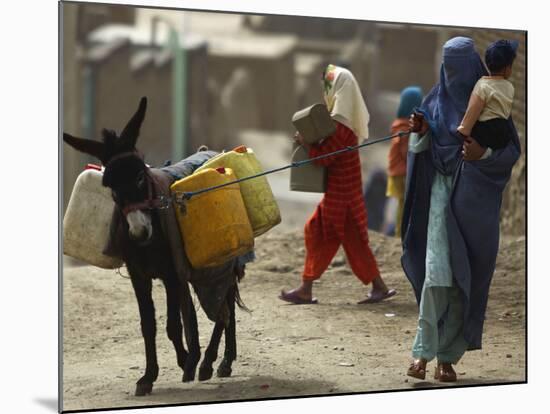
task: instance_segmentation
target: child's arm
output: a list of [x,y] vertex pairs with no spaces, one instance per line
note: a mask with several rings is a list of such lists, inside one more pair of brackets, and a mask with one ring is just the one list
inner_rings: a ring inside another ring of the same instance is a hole
[[470,136],[472,129],[474,125],[478,119],[485,105],[485,101],[476,93],[476,89],[475,88],[470,97],[467,109],[460,125],[457,129],[458,132],[467,137]]

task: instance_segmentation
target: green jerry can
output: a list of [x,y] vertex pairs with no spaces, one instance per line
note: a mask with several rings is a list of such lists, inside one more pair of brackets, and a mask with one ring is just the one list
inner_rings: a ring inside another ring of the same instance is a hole
[[[255,238],[263,234],[281,222],[280,211],[269,184],[265,176],[244,181],[239,184],[242,196],[253,231]],[[195,174],[207,168],[212,168],[225,167],[230,168],[238,179],[247,177],[264,172],[252,149],[242,145],[229,152],[222,153],[208,161],[195,171]]]

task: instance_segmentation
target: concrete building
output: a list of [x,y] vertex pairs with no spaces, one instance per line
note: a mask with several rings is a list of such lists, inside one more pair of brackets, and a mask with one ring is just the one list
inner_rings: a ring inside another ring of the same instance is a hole
[[[90,48],[83,58],[83,63],[88,70],[92,72],[91,78],[85,81],[92,84],[91,108],[92,118],[89,128],[91,136],[99,137],[102,127],[120,131],[136,109],[141,96],[148,96],[148,107],[145,120],[141,130],[138,147],[146,156],[146,162],[156,166],[162,164],[165,160],[177,158],[194,151],[204,141],[208,142],[208,138],[203,129],[207,122],[206,100],[206,43],[198,36],[179,37],[179,49],[185,54],[186,60],[185,71],[175,69],[175,56],[179,52],[168,47],[169,34],[167,30],[156,34],[144,28],[122,25],[105,25],[92,32],[89,37]],[[174,102],[177,94],[184,95],[186,104],[181,113],[177,112]],[[183,117],[183,138],[177,134],[176,117]],[[184,83],[182,89],[176,86],[178,76]],[[176,136],[180,137],[185,142],[176,142]]]
[[[141,95],[149,96],[149,105],[139,144],[149,163],[155,165],[193,151],[202,143],[218,150],[229,149],[241,143],[244,131],[264,136],[292,136],[293,129],[290,119],[295,111],[322,100],[320,75],[327,62],[341,64],[350,68],[359,82],[371,116],[370,135],[375,138],[386,135],[397,108],[401,89],[412,84],[421,86],[426,94],[439,79],[442,45],[451,37],[461,35],[472,36],[482,56],[488,42],[501,38],[516,38],[522,42],[512,80],[517,88],[513,114],[525,147],[525,34],[519,32],[368,22],[351,20],[289,16],[262,16],[150,9],[107,5],[91,5],[86,14],[75,4],[64,4],[64,131],[98,140],[102,127],[120,130],[134,111]],[[503,230],[509,232],[524,228],[525,160],[523,154],[514,171],[512,181],[504,199]],[[65,199],[87,158],[64,146]],[[369,149],[365,170],[386,165],[387,145]],[[170,28],[175,29],[178,42],[185,52],[186,64],[182,66],[181,54],[169,46]]]

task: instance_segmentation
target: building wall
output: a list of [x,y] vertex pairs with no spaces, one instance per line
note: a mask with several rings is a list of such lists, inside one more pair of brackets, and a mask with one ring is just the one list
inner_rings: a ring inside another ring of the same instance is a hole
[[283,33],[291,33],[307,39],[316,38],[321,38],[343,40],[353,37],[360,25],[369,24],[370,22],[346,19],[336,19],[313,17],[266,15],[268,16],[254,16],[250,21],[250,28],[260,32]]
[[187,125],[187,154],[195,152],[201,144],[212,146],[213,138],[209,132],[208,123],[208,101],[207,82],[209,74],[208,57],[208,50],[206,45],[188,51],[188,59],[189,65],[188,69],[187,84],[188,120]]
[[100,26],[109,23],[115,23],[132,24],[135,22],[136,14],[136,8],[127,6],[108,4],[88,4],[84,3],[79,5],[73,4],[66,4],[65,6],[73,7],[78,10],[78,40],[84,43],[88,33]]
[[[80,113],[81,109],[81,66],[76,57],[78,53],[79,46],[77,40],[78,14],[78,4],[62,4],[63,21],[62,34],[62,51],[63,55],[62,70],[63,100],[62,104],[63,118],[63,131],[79,137],[82,131],[80,127],[81,121]],[[75,150],[67,145],[60,142],[62,155],[63,186],[64,190],[63,195],[63,211],[65,211],[70,198],[71,190],[78,175],[83,169],[86,163],[92,160],[90,157]]]
[[125,122],[136,109],[141,96],[147,96],[148,102],[146,117],[143,124],[137,146],[145,156],[145,161],[151,165],[156,166],[171,158],[172,148],[173,115],[172,110],[172,63],[168,62],[159,66],[152,62],[139,70],[135,71],[127,70],[123,77],[128,83],[127,90],[131,91],[126,98],[129,114],[118,119]]
[[[95,98],[95,110],[96,116],[94,122],[97,137],[103,127],[120,132],[137,108],[139,100],[143,95],[148,97],[148,106],[146,116],[142,126],[137,146],[146,156],[146,162],[155,166],[163,164],[165,160],[172,159],[173,151],[172,141],[173,137],[173,74],[171,57],[163,61],[152,61],[137,70],[131,70],[130,61],[139,51],[128,44],[99,62],[90,62],[96,69]],[[206,124],[206,97],[204,92],[206,80],[205,63],[206,48],[188,51],[187,102],[186,136],[187,140],[186,153],[193,151],[202,143],[208,143],[208,135],[203,126]],[[163,52],[158,49],[157,58]]]
[[377,76],[378,82],[377,87],[381,90],[399,91],[410,85],[419,85],[426,91],[430,90],[436,81],[433,69],[438,38],[436,30],[429,30],[425,28],[417,28],[407,25],[381,25],[379,30],[378,55],[375,69],[382,72]]
[[[253,99],[256,104],[256,108],[249,108],[254,112],[250,114],[251,123],[247,125],[238,125],[235,129],[248,129],[252,127],[268,130],[292,131],[291,117],[298,108],[295,87],[294,58],[294,49],[272,59],[263,57],[247,56],[231,56],[209,55],[208,60],[209,78],[214,85],[213,89],[222,89],[231,78],[234,71],[239,68],[245,69],[250,75],[250,83],[249,87],[254,93]],[[210,127],[211,134],[215,137],[226,136],[225,126],[218,124],[213,119]],[[214,114],[218,110],[216,106],[221,105],[220,96],[214,92],[210,104],[210,113]],[[231,117],[231,111],[228,107],[227,116]],[[233,105],[240,105],[237,100]],[[224,145],[226,143],[220,140],[220,144]]]
[[[456,35],[472,36],[481,55],[488,43],[499,38],[515,38],[521,41],[512,81],[517,88],[513,116],[525,148],[525,33],[517,32],[477,29],[443,28],[425,26],[393,25],[348,20],[274,16],[250,16],[248,26],[252,31],[290,33],[301,36],[296,45],[285,52],[273,57],[208,53],[206,48],[189,51],[187,95],[187,153],[192,152],[202,143],[218,150],[238,145],[238,131],[251,128],[292,133],[291,116],[295,111],[322,99],[319,83],[320,72],[325,63],[343,60],[348,62],[362,89],[371,113],[371,135],[384,134],[389,123],[384,114],[394,114],[393,103],[388,111],[378,110],[381,105],[379,92],[398,93],[404,86],[418,83],[427,93],[438,80],[442,46],[445,41]],[[149,96],[149,106],[138,147],[147,155],[147,161],[156,166],[172,155],[172,64],[170,60],[161,65],[151,63],[134,71],[129,66],[138,49],[128,45],[105,57],[85,65],[95,67],[95,114],[92,137],[98,139],[101,128],[106,127],[120,131],[134,111],[141,95]],[[84,49],[78,42],[79,33],[97,25],[103,19],[101,10],[78,11],[77,5],[67,4],[64,22],[64,130],[75,135],[82,135],[82,73],[84,65],[76,59],[78,49]],[[502,227],[504,232],[523,233],[525,220],[525,158],[523,154],[515,168],[503,201]],[[64,146],[65,168],[64,185],[69,190],[85,162],[83,156]],[[317,55],[321,59],[309,73],[297,76],[295,59],[296,53]],[[117,15],[115,7],[107,21],[134,21],[134,15]],[[238,71],[246,73],[246,90],[239,89]],[[126,7],[119,10],[132,10]]]
[[319,57],[318,59],[310,60],[306,69],[297,76],[296,82],[297,100],[298,110],[317,103],[322,103],[323,101],[321,78],[321,74],[326,66],[326,61]]
[[[61,3],[62,11],[62,41],[63,59],[62,66],[63,100],[62,104],[63,118],[63,131],[76,136],[83,136],[82,124],[83,90],[83,66],[79,56],[85,51],[86,47],[84,40],[87,34],[96,27],[107,22],[115,22],[131,24],[135,21],[135,8],[123,6],[92,4]],[[77,151],[65,144],[60,143],[62,150],[63,192],[63,212],[66,208],[76,179],[88,162],[98,162],[91,157]]]

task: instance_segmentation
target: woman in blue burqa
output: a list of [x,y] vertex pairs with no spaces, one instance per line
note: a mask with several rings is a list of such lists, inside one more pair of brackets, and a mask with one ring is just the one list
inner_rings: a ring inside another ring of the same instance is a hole
[[424,380],[428,362],[437,357],[436,379],[448,382],[457,381],[452,365],[457,363],[466,351],[481,348],[483,326],[490,283],[494,273],[499,241],[499,217],[503,191],[521,151],[514,123],[508,119],[514,137],[505,148],[496,150],[481,147],[472,137],[461,139],[456,130],[466,110],[470,94],[476,81],[487,73],[471,39],[464,37],[456,37],[446,42],[443,48],[443,61],[440,72],[440,81],[425,98],[419,111],[420,115],[411,117],[410,125],[416,133],[411,134],[408,159],[404,214],[402,226],[403,268],[414,289],[419,308],[418,326],[412,352],[414,360],[406,374]]

